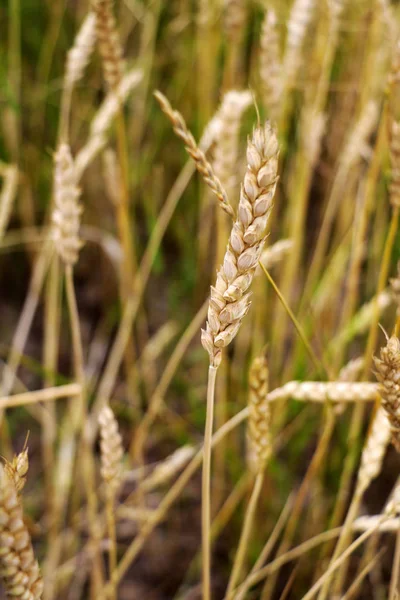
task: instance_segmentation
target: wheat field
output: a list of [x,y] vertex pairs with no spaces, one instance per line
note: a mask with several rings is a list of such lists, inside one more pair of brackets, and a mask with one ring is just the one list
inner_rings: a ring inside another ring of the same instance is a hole
[[400,600],[400,4],[393,0],[105,0],[9,0],[0,4],[0,429],[0,598],[31,600]]

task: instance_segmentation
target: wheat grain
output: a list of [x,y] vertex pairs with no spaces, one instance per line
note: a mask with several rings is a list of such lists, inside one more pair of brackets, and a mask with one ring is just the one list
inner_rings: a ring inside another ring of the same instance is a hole
[[96,33],[100,55],[101,55],[105,81],[111,89],[115,89],[121,81],[123,74],[124,66],[122,58],[122,49],[113,12],[113,0],[91,0],[92,9],[96,17]]
[[77,82],[81,80],[83,76],[93,51],[96,39],[95,27],[96,23],[96,18],[93,12],[89,12],[84,21],[75,39],[73,46],[69,51],[67,57],[64,80],[65,87],[72,88]]
[[184,143],[187,151],[194,161],[197,169],[202,176],[205,182],[210,188],[216,196],[220,203],[221,208],[233,218],[234,212],[228,200],[226,193],[220,181],[216,175],[210,163],[206,158],[204,153],[196,143],[194,137],[188,129],[186,124],[181,114],[177,111],[173,110],[167,98],[160,92],[156,91],[154,95],[158,101],[163,111],[171,121],[175,133]]
[[271,119],[276,119],[279,111],[279,103],[281,100],[282,88],[280,48],[280,42],[277,27],[277,18],[275,12],[270,8],[265,14],[261,30],[260,43],[259,71],[264,104]]
[[215,366],[220,365],[222,349],[230,343],[239,330],[242,320],[250,307],[250,296],[248,292],[265,240],[265,233],[277,181],[278,151],[278,143],[276,135],[268,122],[265,125],[256,129],[248,143],[247,152],[248,165],[241,191],[237,219],[233,226],[223,264],[218,272],[215,287],[211,287],[211,291],[206,330],[202,330],[202,343],[210,357],[210,365]]
[[249,376],[249,397],[248,401],[249,415],[247,433],[247,457],[249,466],[252,472],[256,474],[264,469],[271,452],[272,443],[271,445],[270,423],[271,419],[270,408],[268,398],[268,364],[265,356],[261,356],[254,359],[251,366]]
[[55,158],[54,192],[55,204],[52,217],[53,226],[52,235],[57,252],[66,265],[73,265],[77,262],[79,250],[82,246],[82,242],[79,237],[80,219],[82,209],[78,202],[80,194],[80,191],[77,186],[77,181],[74,164],[69,146],[65,143],[61,143],[56,153]]
[[43,589],[43,584],[38,563],[34,556],[30,535],[24,523],[23,510],[13,482],[0,465],[0,577],[3,582],[7,596],[24,600],[41,600]]
[[380,359],[374,357],[376,370],[375,374],[380,384],[380,392],[382,399],[382,405],[386,412],[390,422],[392,437],[392,442],[398,452],[400,452],[400,340],[394,335],[387,341],[387,345],[380,350]]
[[113,412],[109,406],[105,406],[101,411],[99,415],[100,434],[101,440],[100,444],[101,450],[101,474],[109,489],[114,492],[120,484],[122,473],[122,460],[123,454],[122,439],[118,429],[118,425]]

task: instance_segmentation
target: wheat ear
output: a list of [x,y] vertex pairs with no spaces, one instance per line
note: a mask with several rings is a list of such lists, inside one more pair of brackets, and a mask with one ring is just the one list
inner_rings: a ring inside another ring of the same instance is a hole
[[160,92],[156,91],[154,95],[158,101],[163,111],[171,121],[175,133],[184,143],[187,151],[194,161],[197,169],[202,176],[205,182],[216,196],[220,203],[221,208],[233,218],[234,212],[228,200],[227,194],[204,153],[197,144],[193,136],[189,130],[181,114],[177,111],[173,110],[167,98]]
[[398,452],[400,452],[400,341],[396,336],[392,336],[388,341],[386,346],[380,350],[380,358],[374,358],[375,366],[376,370],[375,374],[380,384],[380,390],[382,401],[382,406],[386,412],[391,426],[392,440],[393,444]]
[[120,485],[122,476],[122,460],[123,454],[122,439],[119,431],[117,422],[113,412],[109,406],[104,406],[99,415],[101,459],[101,474],[103,479],[106,484],[106,508],[108,533],[110,542],[109,553],[111,596],[112,600],[116,599],[116,590],[113,581],[113,574],[116,568],[117,564],[116,531],[114,509],[115,496]]
[[85,70],[88,64],[95,45],[96,37],[95,27],[96,25],[96,18],[93,12],[89,12],[84,21],[77,34],[73,45],[68,52],[67,57],[64,79],[64,84],[65,88],[72,88],[82,79]]
[[38,563],[35,558],[29,533],[24,523],[23,510],[14,483],[0,465],[0,577],[3,582],[7,596],[24,600],[40,600],[43,592],[43,584]]
[[278,153],[278,143],[276,135],[270,124],[266,124],[256,129],[248,143],[247,152],[248,165],[241,191],[237,218],[232,229],[223,263],[218,272],[215,287],[211,287],[211,291],[206,330],[202,330],[202,345],[210,355],[210,365],[216,367],[221,363],[222,348],[228,346],[239,330],[242,320],[250,307],[250,295],[248,291],[253,279],[256,267],[260,257],[265,239],[265,231],[272,205],[277,179]]
[[271,119],[276,119],[279,111],[279,102],[281,101],[282,85],[281,72],[282,74],[280,51],[280,42],[277,27],[277,19],[275,11],[270,9],[266,11],[262,26],[260,40],[260,46],[259,69],[264,105]]
[[96,33],[98,44],[99,52],[101,56],[105,81],[111,89],[115,89],[121,81],[124,68],[122,57],[122,49],[113,11],[113,0],[91,0],[92,9],[96,17]]
[[248,401],[249,415],[247,431],[247,455],[249,467],[255,477],[252,493],[247,508],[239,542],[226,594],[227,598],[231,597],[233,591],[237,585],[241,575],[252,531],[256,509],[264,478],[264,469],[272,449],[270,430],[270,409],[268,399],[268,366],[266,357],[263,355],[254,359],[249,372],[249,397]]
[[78,202],[80,194],[77,184],[75,169],[69,145],[65,143],[61,143],[55,155],[55,172],[54,191],[55,205],[52,217],[53,225],[53,238],[56,249],[59,255],[65,264],[72,266],[77,262],[79,250],[83,246],[79,237],[80,219],[82,209]]

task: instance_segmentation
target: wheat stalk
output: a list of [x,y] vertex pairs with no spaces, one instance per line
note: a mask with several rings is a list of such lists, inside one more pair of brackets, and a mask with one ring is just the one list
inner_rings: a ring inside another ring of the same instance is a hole
[[80,194],[80,191],[77,186],[77,180],[73,161],[69,145],[65,143],[61,143],[56,153],[55,158],[54,193],[55,205],[52,216],[53,226],[53,238],[57,252],[65,264],[72,266],[77,262],[79,250],[82,246],[82,242],[79,237],[80,219],[82,209],[78,202]]
[[121,81],[124,68],[122,57],[123,54],[115,19],[113,12],[113,0],[91,0],[92,9],[96,17],[96,33],[100,55],[101,55],[105,81],[111,89],[115,89]]
[[400,452],[400,350],[400,342],[396,335],[387,340],[387,344],[380,352],[380,358],[374,358],[376,370],[375,374],[380,384],[380,392],[382,399],[382,406],[386,412],[391,426],[392,442],[398,452]]
[[40,600],[43,592],[43,582],[41,577],[38,563],[35,558],[29,533],[24,523],[23,510],[13,481],[0,464],[0,577],[3,583],[7,596],[24,600]]
[[216,196],[219,201],[221,207],[226,213],[232,217],[234,216],[234,212],[228,200],[227,194],[204,153],[196,143],[194,137],[188,129],[186,124],[181,114],[177,111],[173,110],[167,98],[157,90],[154,94],[160,105],[163,111],[171,121],[175,133],[184,143],[187,151],[194,161],[197,169],[202,176],[205,182]]
[[247,152],[248,165],[240,195],[237,218],[233,226],[222,266],[218,270],[216,285],[211,288],[206,329],[202,330],[201,341],[210,358],[208,377],[206,419],[204,439],[204,457],[202,479],[202,538],[203,560],[203,595],[205,600],[210,598],[210,484],[211,462],[211,444],[213,424],[215,385],[217,370],[222,358],[222,348],[228,346],[238,332],[242,321],[250,306],[248,290],[251,284],[262,250],[265,239],[265,232],[271,208],[277,180],[278,154],[278,143],[276,134],[269,124],[254,129],[252,138],[248,141]]

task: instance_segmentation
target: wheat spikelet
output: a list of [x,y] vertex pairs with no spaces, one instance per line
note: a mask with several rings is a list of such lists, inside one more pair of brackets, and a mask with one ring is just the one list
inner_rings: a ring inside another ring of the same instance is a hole
[[76,83],[82,79],[84,71],[87,66],[94,48],[96,37],[95,29],[96,23],[96,18],[94,14],[90,12],[86,17],[75,39],[74,43],[67,56],[66,67],[64,81],[66,87],[72,88]]
[[265,106],[271,119],[277,119],[279,108],[279,103],[281,99],[282,85],[281,72],[280,43],[277,27],[277,18],[274,11],[270,8],[266,13],[263,21],[260,40],[260,49],[259,70],[262,89],[264,106]]
[[393,120],[391,122],[389,140],[389,152],[391,167],[391,181],[389,191],[390,202],[393,207],[400,207],[400,122]]
[[371,430],[366,442],[362,453],[357,485],[360,490],[365,491],[373,480],[378,476],[381,470],[385,453],[390,440],[390,425],[385,411],[381,406],[377,412],[374,419]]
[[13,482],[0,464],[0,578],[4,584],[4,588],[8,597],[24,600],[41,600],[43,589],[43,584],[38,564],[34,556],[30,536],[23,519],[23,511]]
[[247,146],[247,157],[248,165],[241,191],[238,209],[238,215],[232,229],[223,263],[218,272],[215,287],[211,287],[211,291],[206,330],[202,330],[202,343],[210,357],[210,365],[215,366],[220,365],[222,348],[228,346],[237,333],[242,320],[250,307],[250,296],[248,292],[265,240],[265,233],[277,181],[278,151],[278,143],[276,135],[268,122],[265,125],[257,128]]
[[216,143],[214,153],[214,171],[222,186],[227,192],[228,199],[230,199],[232,191],[235,187],[236,181],[236,171],[238,156],[239,134],[240,125],[243,112],[250,106],[252,99],[250,92],[246,91],[241,92],[232,90],[226,93],[223,98],[218,114],[220,119],[221,135],[216,138]]
[[392,442],[398,452],[400,452],[400,340],[394,335],[387,341],[387,345],[380,350],[380,359],[374,357],[376,370],[375,374],[380,384],[380,392],[382,400],[382,405],[386,412],[390,422],[392,435]]
[[171,121],[175,133],[184,143],[187,151],[194,161],[197,169],[202,176],[205,182],[216,196],[220,203],[221,208],[233,218],[234,212],[228,201],[227,195],[220,181],[216,175],[210,163],[206,158],[204,153],[196,143],[194,137],[188,129],[186,124],[181,114],[177,111],[173,110],[169,102],[163,94],[158,91],[154,94],[163,111]]
[[105,406],[101,411],[99,415],[100,434],[101,460],[101,474],[108,487],[108,491],[115,492],[120,484],[122,473],[122,460],[123,454],[122,439],[118,429],[118,425],[113,412],[109,406]]
[[20,492],[23,488],[26,482],[26,476],[28,471],[29,465],[28,452],[28,448],[25,448],[22,452],[17,455],[15,455],[11,463],[6,461],[4,465],[4,469],[5,473],[13,483],[15,488],[17,492]]
[[55,205],[52,216],[53,228],[53,238],[57,252],[66,265],[73,265],[77,262],[79,250],[83,246],[79,237],[80,219],[82,209],[78,202],[80,191],[77,186],[76,172],[69,145],[61,142],[55,156],[55,165],[54,188]]
[[270,423],[271,418],[270,409],[268,398],[268,364],[265,356],[261,356],[254,359],[251,366],[249,374],[249,397],[248,401],[249,413],[247,433],[247,457],[249,466],[253,473],[256,474],[263,470],[268,459],[271,453],[271,446]]
[[268,394],[269,401],[278,401],[290,398],[300,401],[318,402],[323,403],[328,401],[333,402],[362,402],[373,401],[377,399],[378,391],[378,385],[373,383],[367,382],[351,383],[353,382],[320,382],[308,381],[302,382],[296,381],[292,381],[287,383],[283,386],[274,390]]
[[122,49],[113,12],[113,0],[91,0],[92,9],[96,17],[96,33],[100,55],[101,55],[105,81],[111,89],[115,89],[121,81],[123,74],[124,66],[122,58]]

